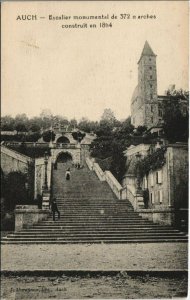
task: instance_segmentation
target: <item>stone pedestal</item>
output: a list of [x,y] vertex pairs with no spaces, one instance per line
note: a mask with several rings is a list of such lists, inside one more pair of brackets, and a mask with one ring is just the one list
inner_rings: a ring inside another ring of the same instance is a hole
[[37,209],[39,208],[35,205],[17,205],[15,211],[14,210],[15,216],[15,231],[19,231],[25,228],[31,227],[33,224],[37,223],[42,220],[47,218],[50,212],[51,211],[47,210]]
[[42,202],[42,210],[49,210],[50,204],[50,192],[49,190],[45,190],[43,191]]
[[143,196],[141,192],[137,192],[136,196],[137,210],[139,208],[140,209],[144,208],[144,201]]

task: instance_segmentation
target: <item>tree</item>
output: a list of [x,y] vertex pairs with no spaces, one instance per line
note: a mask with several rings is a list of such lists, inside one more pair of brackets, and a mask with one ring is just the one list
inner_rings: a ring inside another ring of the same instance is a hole
[[42,119],[42,123],[43,129],[47,129],[51,127],[52,123],[53,116],[51,112],[51,110],[47,109],[43,109],[41,113],[40,114],[40,118]]
[[43,136],[43,140],[46,142],[54,141],[55,140],[55,136],[56,136],[54,132],[50,130],[46,131],[45,131],[42,136]]
[[107,121],[111,123],[114,123],[116,120],[114,113],[110,108],[106,108],[105,110],[104,108],[104,111],[101,117],[101,121]]
[[8,174],[6,180],[4,188],[4,193],[6,201],[5,202],[5,207],[7,211],[12,211],[15,207],[16,204],[20,204],[24,202],[27,203],[27,192],[25,186],[26,179],[26,175],[16,171],[17,172],[12,172]]
[[130,118],[129,118],[120,123],[120,126],[113,130],[113,125],[111,125],[109,121],[103,120],[105,121],[101,121],[98,130],[96,131],[97,137],[92,143],[90,147],[92,156],[99,159],[104,160],[109,158],[109,162],[110,164],[109,169],[118,180],[121,181],[125,173],[125,164],[126,160],[124,156],[123,152],[131,143],[132,139],[131,135],[133,131],[134,127],[131,125]]
[[26,132],[27,130],[26,125],[24,123],[20,122],[15,125],[15,129],[19,132]]
[[72,134],[73,138],[79,142],[83,141],[82,140],[86,135],[86,134],[79,131],[75,131],[77,132],[72,132]]
[[90,133],[91,129],[90,122],[88,119],[83,117],[80,121],[79,120],[78,127],[79,129],[88,133]]
[[77,120],[74,118],[70,120],[70,125],[74,128],[78,127],[77,126]]
[[[187,106],[188,106],[187,102],[189,99],[189,93],[182,90],[176,91],[177,90],[172,91],[168,90],[166,92],[169,98],[165,100],[163,104],[164,105],[163,110],[163,119],[164,123],[163,128],[167,139],[171,142],[186,142],[188,141],[189,131],[188,133],[189,116]],[[181,100],[185,101],[186,103],[185,110],[185,114],[184,111],[183,113]]]
[[7,115],[1,118],[1,130],[4,131],[12,131],[16,128],[14,128],[15,122],[14,118],[13,118],[9,115]]
[[39,124],[37,123],[31,123],[30,127],[28,128],[33,132],[40,132],[41,128]]

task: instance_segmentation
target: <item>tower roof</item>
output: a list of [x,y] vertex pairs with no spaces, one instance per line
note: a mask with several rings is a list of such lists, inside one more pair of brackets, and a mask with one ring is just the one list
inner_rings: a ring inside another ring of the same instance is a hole
[[144,45],[143,52],[142,50],[141,56],[138,62],[139,64],[139,62],[143,56],[156,56],[150,46],[148,42],[146,41]]

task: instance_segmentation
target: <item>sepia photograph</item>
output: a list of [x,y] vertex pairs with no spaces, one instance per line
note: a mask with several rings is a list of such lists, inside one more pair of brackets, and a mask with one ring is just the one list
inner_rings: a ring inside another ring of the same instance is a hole
[[15,1],[1,2],[1,300],[39,299],[188,299],[188,197],[189,81],[189,1],[181,1]]

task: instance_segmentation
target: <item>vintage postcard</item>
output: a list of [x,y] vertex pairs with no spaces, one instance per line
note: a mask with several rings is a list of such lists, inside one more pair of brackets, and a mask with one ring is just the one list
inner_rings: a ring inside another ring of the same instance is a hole
[[189,1],[136,1],[2,1],[1,12],[1,299],[138,299],[187,298],[188,290],[188,175],[189,99]]

